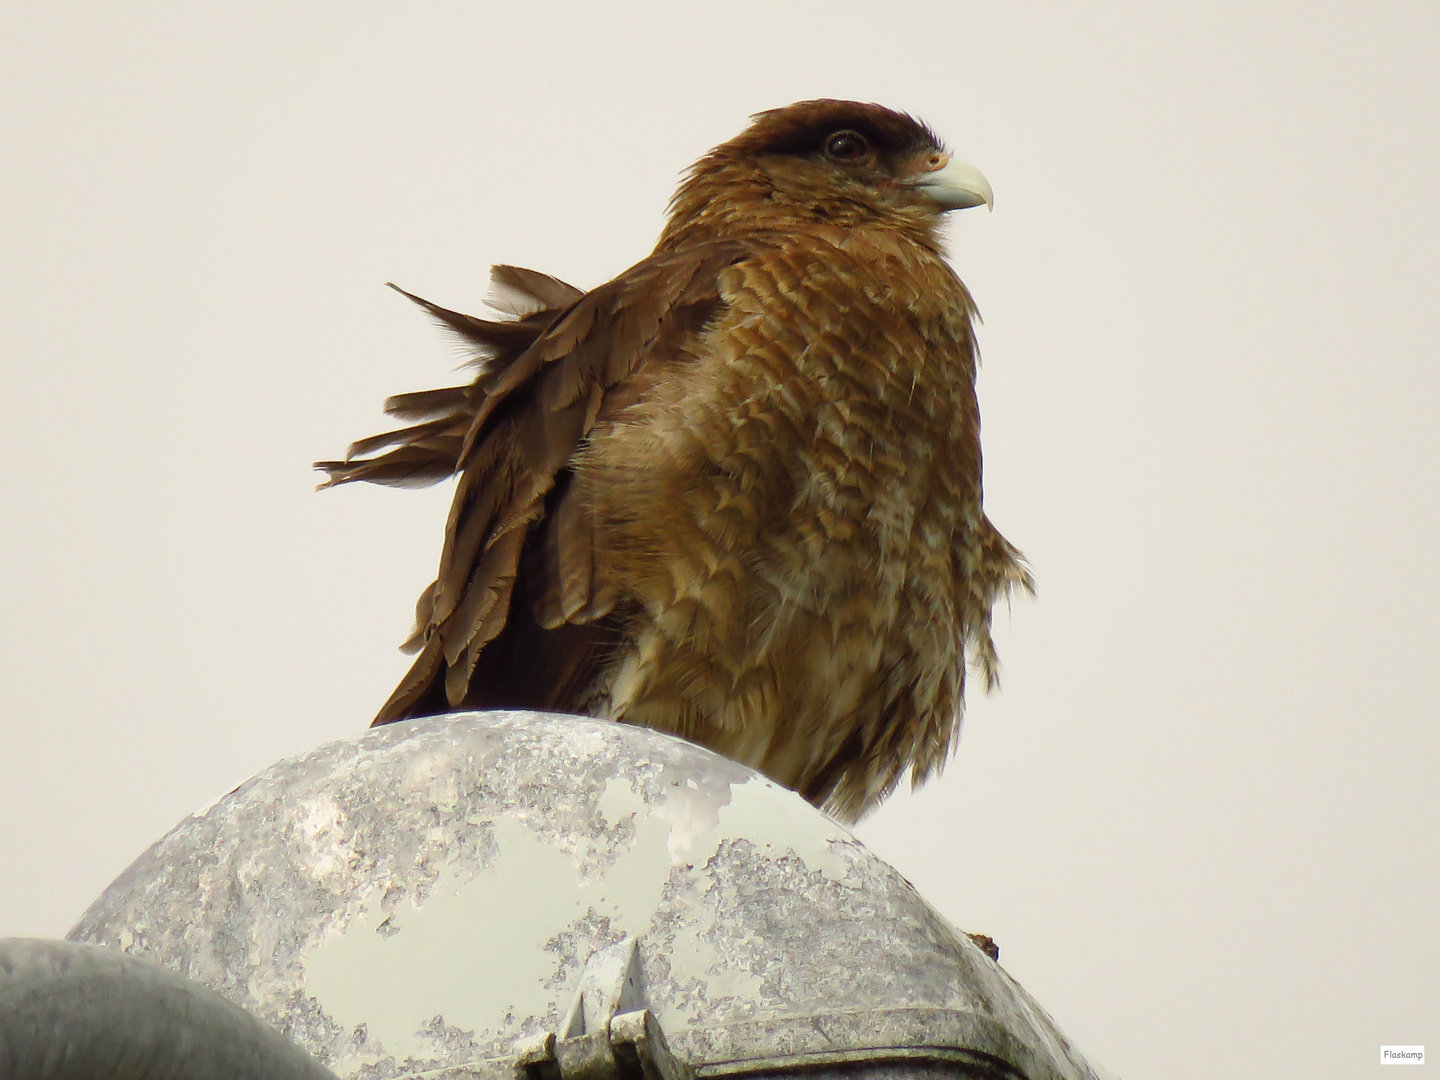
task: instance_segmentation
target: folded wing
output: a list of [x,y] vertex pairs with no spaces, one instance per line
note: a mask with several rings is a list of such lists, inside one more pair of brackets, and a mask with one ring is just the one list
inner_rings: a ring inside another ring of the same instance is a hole
[[515,301],[515,320],[481,320],[410,297],[482,351],[478,375],[470,385],[391,397],[385,410],[412,425],[355,443],[344,461],[316,463],[328,476],[325,486],[359,480],[401,486],[425,485],[459,473],[437,578],[419,599],[415,632],[407,645],[420,655],[375,720],[377,724],[460,706],[581,709],[583,696],[623,633],[624,615],[606,575],[606,553],[598,547],[589,510],[571,489],[572,459],[602,412],[613,413],[637,394],[636,376],[657,363],[679,361],[720,308],[717,276],[747,253],[741,244],[720,242],[650,258],[588,295],[535,272],[498,266],[495,280]]

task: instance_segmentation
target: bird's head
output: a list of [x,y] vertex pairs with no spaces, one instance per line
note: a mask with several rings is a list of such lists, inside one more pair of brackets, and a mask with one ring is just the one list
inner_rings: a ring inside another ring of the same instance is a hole
[[791,227],[802,222],[851,227],[868,224],[890,225],[929,238],[945,211],[993,203],[990,185],[976,168],[954,160],[932,130],[910,116],[872,104],[816,99],[757,114],[748,130],[710,152],[690,169],[674,198],[660,248],[673,250],[697,241],[732,236],[745,231]]

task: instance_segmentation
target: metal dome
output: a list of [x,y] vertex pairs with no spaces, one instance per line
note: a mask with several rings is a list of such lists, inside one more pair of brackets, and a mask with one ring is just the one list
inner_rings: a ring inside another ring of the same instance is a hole
[[453,1080],[667,1080],[770,1075],[799,1070],[850,1077],[993,1076],[1078,1080],[1096,1075],[1019,985],[840,825],[749,769],[670,736],[610,722],[529,713],[467,713],[394,724],[281,762],[184,821],[140,857],[91,906],[68,937],[149,958],[220,992],[285,1034],[343,1078],[380,1080],[426,1074]]

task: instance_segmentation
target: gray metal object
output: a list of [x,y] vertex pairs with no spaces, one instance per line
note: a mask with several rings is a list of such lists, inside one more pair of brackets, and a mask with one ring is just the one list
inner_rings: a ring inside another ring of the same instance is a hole
[[342,1077],[381,1080],[433,1073],[454,1080],[622,1080],[761,1076],[797,1070],[855,1077],[1022,1076],[1032,1080],[1082,1080],[1096,1075],[1021,988],[840,825],[747,768],[667,735],[608,722],[528,713],[457,714],[391,725],[278,764],[185,821],[138,859],[85,913],[70,937],[147,956],[223,993],[299,1043]]
[[109,950],[67,942],[30,939],[0,939],[0,1076],[8,1080],[336,1080],[301,1050],[214,991],[147,962]]
[[519,1080],[696,1080],[694,1069],[671,1053],[658,1022],[648,1007],[637,940],[626,936],[617,944],[592,952],[585,965],[569,1009],[557,1032],[522,1041],[514,1058]]

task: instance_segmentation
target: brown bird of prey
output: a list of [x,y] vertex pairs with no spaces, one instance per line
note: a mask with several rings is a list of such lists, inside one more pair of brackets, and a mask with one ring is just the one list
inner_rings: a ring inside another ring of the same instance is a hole
[[510,317],[480,320],[410,297],[476,348],[477,377],[468,385],[391,397],[385,411],[412,426],[355,443],[345,461],[320,462],[328,483],[428,484],[459,474],[436,579],[418,601],[413,665],[374,723],[465,708],[519,708],[591,714],[674,733],[755,767],[844,820],[856,820],[891,792],[908,769],[916,786],[942,768],[958,732],[968,662],[991,685],[997,666],[990,631],[992,607],[1014,587],[1031,584],[1019,555],[983,515],[973,300],[946,260],[937,231],[945,212],[992,202],[981,173],[951,158],[933,131],[908,116],[874,105],[818,99],[767,112],[687,171],[653,254],[589,293],[539,273],[500,265],[492,276]]

